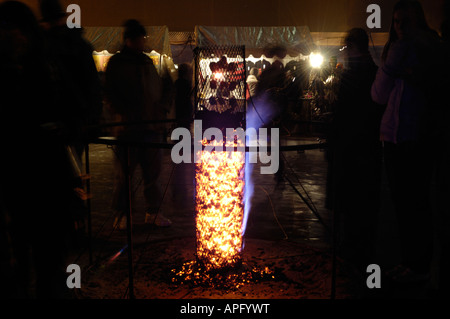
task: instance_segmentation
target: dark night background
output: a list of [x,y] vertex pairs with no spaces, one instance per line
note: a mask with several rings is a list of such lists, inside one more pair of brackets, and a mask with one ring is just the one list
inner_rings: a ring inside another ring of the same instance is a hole
[[[332,213],[326,205],[327,187],[327,153],[320,147],[308,150],[284,152],[285,174],[294,180],[275,181],[274,176],[259,175],[254,179],[255,194],[252,198],[252,208],[246,233],[246,261],[268,266],[276,270],[281,280],[265,285],[259,283],[234,292],[172,285],[165,271],[193,257],[195,244],[194,201],[195,186],[188,179],[194,180],[194,169],[174,165],[170,158],[170,150],[164,150],[159,183],[165,188],[162,209],[173,222],[171,228],[145,228],[142,197],[136,196],[133,208],[137,218],[132,221],[138,224],[134,232],[136,265],[135,279],[137,294],[139,299],[201,299],[195,303],[201,306],[204,299],[294,299],[298,297],[328,299],[331,269],[330,232],[326,226],[332,225]],[[173,33],[193,34],[195,26],[305,26],[309,28],[313,41],[317,44],[338,47],[347,31],[357,26],[372,34],[378,55],[387,39],[395,0],[211,0],[197,1],[175,0],[166,1],[144,0],[60,0],[64,9],[73,2],[81,6],[81,27],[120,27],[126,19],[137,19],[144,26],[166,26]],[[110,207],[114,173],[113,160],[115,155],[111,147],[100,143],[90,145],[90,164],[92,204],[94,265],[88,264],[86,245],[80,251],[73,251],[69,257],[83,267],[82,280],[84,290],[70,292],[68,298],[79,299],[115,299],[127,297],[128,281],[125,232],[116,232]],[[383,172],[377,253],[382,256],[380,264],[390,266],[396,262],[399,242],[386,174]],[[428,25],[439,33],[444,17],[442,9],[446,0],[422,1]],[[350,299],[360,292],[351,285],[350,272],[343,266],[337,284],[337,298]],[[292,136],[281,129],[283,147],[325,142],[327,135]],[[381,29],[368,29],[366,25],[367,14],[366,9],[369,4],[378,4],[381,9]],[[398,291],[367,297],[421,298],[422,287],[414,288],[403,287]],[[289,303],[285,304],[273,301],[274,309],[284,310],[283,316],[294,313],[302,304]],[[150,303],[163,313],[162,307],[171,308],[169,314],[175,314],[181,305],[187,305],[187,301],[173,303]],[[298,197],[300,186],[322,215],[323,220],[314,215],[306,200]],[[37,0],[23,0],[33,11],[38,19],[41,19]],[[134,193],[140,193],[143,181],[133,181]],[[188,45],[175,46],[173,42],[172,52],[184,51]],[[425,299],[438,299],[442,296],[426,295]],[[356,278],[365,284],[365,278]],[[378,65],[380,56],[374,57]],[[437,273],[435,263],[432,273]]]
[[[76,1],[64,0],[60,2],[65,6],[71,3],[80,5],[82,13],[82,26],[120,26],[125,19],[132,18],[138,19],[143,25],[167,25],[170,31],[181,31],[188,32],[194,30],[195,25],[236,26],[308,26],[311,32],[344,32],[354,26],[365,27],[367,15],[366,9],[369,4],[379,4],[382,14],[382,20],[381,29],[371,30],[378,32],[388,32],[393,7],[396,1],[392,0],[342,0],[338,1],[330,0],[303,1],[291,0],[220,0],[186,1],[182,0],[160,1],[132,0],[128,1],[114,0],[80,0]],[[424,8],[428,22],[432,28],[439,29],[443,18],[441,10],[444,0],[434,0],[432,1],[420,1]],[[37,1],[26,0],[22,2],[27,4],[39,15],[37,8]]]

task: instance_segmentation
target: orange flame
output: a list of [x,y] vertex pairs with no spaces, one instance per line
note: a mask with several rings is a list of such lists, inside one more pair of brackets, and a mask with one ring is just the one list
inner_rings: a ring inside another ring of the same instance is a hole
[[[196,222],[197,244],[197,258],[209,269],[218,269],[224,267],[236,265],[241,260],[242,237],[242,223],[244,211],[244,163],[245,153],[238,151],[234,152],[220,151],[208,151],[204,150],[199,153],[200,163],[196,163]],[[222,147],[223,143],[219,141],[209,141],[203,140],[202,145],[217,146]],[[237,146],[235,141],[226,142],[226,146]]]

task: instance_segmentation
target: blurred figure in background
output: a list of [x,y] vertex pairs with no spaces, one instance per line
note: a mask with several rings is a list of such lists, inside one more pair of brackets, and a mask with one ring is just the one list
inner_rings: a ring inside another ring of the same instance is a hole
[[44,34],[47,42],[49,52],[61,76],[61,94],[64,98],[61,102],[61,107],[65,110],[71,136],[77,157],[81,157],[84,149],[85,140],[89,133],[95,133],[92,129],[89,132],[86,126],[99,124],[100,117],[102,112],[102,105],[101,86],[100,81],[94,61],[92,56],[93,50],[92,46],[82,37],[82,28],[68,28],[66,24],[66,14],[58,0],[39,0],[42,19],[42,24],[45,30]]
[[380,206],[381,174],[381,143],[379,139],[379,125],[383,111],[383,107],[373,102],[371,96],[371,87],[376,75],[377,68],[368,50],[369,39],[366,30],[359,28],[349,30],[345,38],[347,68],[341,73],[332,126],[332,135],[330,141],[331,154],[330,171],[332,184],[331,189],[332,202],[338,229],[339,250],[340,256],[353,265],[360,275],[364,274],[368,265],[375,262],[375,248],[377,219]]
[[[129,123],[118,132],[118,137],[123,139],[140,140],[147,142],[163,142],[166,136],[165,125],[160,123],[152,124],[139,124],[137,122],[166,119],[167,111],[162,104],[162,94],[163,88],[162,81],[151,59],[144,54],[146,30],[137,20],[127,20],[124,25],[124,46],[122,50],[111,58],[108,64],[105,75],[105,92],[112,111],[120,117],[122,122]],[[161,150],[156,148],[136,147],[130,147],[128,155],[124,147],[120,145],[115,148],[116,154],[115,160],[116,173],[113,197],[113,207],[119,214],[115,224],[121,228],[125,228],[126,222],[124,215],[127,209],[126,194],[125,171],[123,166],[129,158],[129,172],[132,176],[135,169],[139,164],[142,170],[144,188],[144,195],[146,203],[146,222],[160,226],[170,226],[172,222],[159,211],[162,198],[162,194],[158,182],[161,166]]]
[[430,266],[433,253],[433,238],[430,203],[430,186],[432,167],[430,142],[434,131],[430,117],[433,113],[437,74],[441,69],[439,38],[436,32],[429,28],[420,1],[400,0],[394,7],[389,38],[382,55],[382,63],[372,87],[372,97],[376,102],[387,105],[381,121],[380,133],[384,146],[384,157],[389,185],[396,213],[401,245],[401,263],[386,273],[396,282],[425,282],[430,278]]
[[73,244],[78,245],[79,237],[84,235],[84,221],[87,210],[83,199],[84,193],[84,186],[81,178],[82,166],[82,157],[88,138],[96,135],[99,130],[88,126],[99,124],[103,106],[100,79],[92,56],[93,48],[82,36],[82,28],[68,28],[66,24],[67,15],[58,0],[40,0],[39,4],[42,17],[41,24],[44,30],[44,35],[48,51],[47,56],[52,60],[52,64],[58,77],[58,93],[59,98],[57,102],[62,114],[66,132],[68,145],[67,149],[68,155],[72,158],[74,187],[80,191],[80,196],[73,199],[72,214],[74,221]]
[[[60,298],[67,292],[65,266],[65,244],[66,234],[70,228],[69,204],[73,198],[71,166],[66,153],[68,139],[63,107],[59,102],[59,80],[45,49],[43,37],[37,21],[31,10],[21,2],[7,1],[0,4],[0,111],[3,122],[0,128],[0,143],[4,152],[0,159],[0,164],[3,169],[0,187],[2,203],[1,209],[2,219],[6,216],[9,236],[9,250],[13,256],[11,281],[15,287],[0,286],[3,296],[23,298],[31,297],[44,298]],[[32,286],[34,279],[36,284],[34,292]]]
[[247,94],[246,98],[249,99],[253,97],[256,93],[256,89],[258,84],[258,80],[259,70],[256,68],[254,67],[250,69],[249,74],[246,80],[247,86]]
[[[264,123],[258,124],[262,127],[276,127],[282,130],[284,126],[282,121],[286,114],[288,99],[286,93],[286,71],[280,59],[276,59],[273,63],[262,71],[258,79],[254,96],[251,101],[250,109],[254,107],[258,114],[258,117],[262,117],[264,119]],[[283,187],[285,168],[284,158],[280,158],[278,171],[274,175],[277,187],[279,186]]]
[[[177,126],[186,128],[190,130],[193,119],[194,110],[193,99],[193,87],[192,83],[193,77],[193,71],[191,65],[184,63],[178,66],[178,78],[175,82],[175,101]],[[188,193],[188,191],[193,189],[194,182],[193,167],[190,163],[178,163],[176,169],[175,182],[173,190],[173,197],[176,203],[181,204],[181,206],[185,206],[187,201],[191,201],[195,198],[193,193]]]
[[179,65],[178,70],[178,78],[175,82],[175,100],[176,116],[177,122],[180,127],[184,127],[189,129],[192,121],[194,108],[192,99],[193,95],[192,78],[193,80],[193,71],[190,65],[185,63]]

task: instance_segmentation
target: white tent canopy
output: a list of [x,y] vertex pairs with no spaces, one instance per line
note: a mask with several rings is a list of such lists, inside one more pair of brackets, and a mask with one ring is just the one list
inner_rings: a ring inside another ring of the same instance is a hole
[[[84,27],[84,37],[92,46],[94,51],[93,56],[98,71],[105,71],[108,62],[110,57],[122,49],[123,45],[123,27]],[[175,69],[171,57],[172,56],[169,37],[169,31],[167,26],[144,26],[147,33],[145,53],[152,59],[160,75],[164,69],[172,78]]]
[[251,26],[245,27],[223,26],[195,26],[196,46],[228,45],[244,45],[247,57],[251,55],[258,57],[264,55],[268,56],[267,52],[270,48],[279,47],[285,48],[288,55],[292,56],[305,55],[309,55],[314,48],[313,42],[308,26],[289,26],[273,27]]
[[[98,52],[108,51],[110,53],[114,54],[122,48],[123,44],[123,27],[84,27],[84,36],[86,40],[90,42],[94,50]],[[147,32],[146,51],[147,52],[155,51],[163,55],[171,56],[168,26],[144,26]]]

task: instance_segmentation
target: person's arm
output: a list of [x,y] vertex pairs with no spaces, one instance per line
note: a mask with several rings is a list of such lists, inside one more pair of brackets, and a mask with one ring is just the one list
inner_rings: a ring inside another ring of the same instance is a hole
[[408,46],[405,41],[397,41],[390,46],[388,55],[384,64],[378,69],[377,74],[371,89],[371,96],[374,101],[379,104],[385,104],[388,102],[391,92],[394,87],[396,79],[404,76],[405,71],[402,65],[407,54]]
[[371,94],[373,101],[379,104],[387,104],[392,90],[394,86],[395,82],[395,78],[388,74],[382,67],[378,69],[373,85],[372,83]]
[[102,113],[102,89],[101,85],[100,78],[97,71],[94,60],[92,56],[93,48],[88,43],[82,42],[84,46],[84,51],[82,56],[85,85],[84,89],[88,98],[87,123],[90,124],[98,124],[100,120]]
[[119,70],[120,64],[113,56],[109,61],[105,73],[105,93],[108,104],[110,108],[113,113],[122,113],[125,108],[125,104],[122,100],[120,96],[120,92],[122,91],[121,87]]

